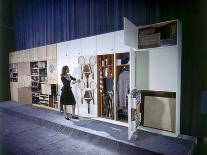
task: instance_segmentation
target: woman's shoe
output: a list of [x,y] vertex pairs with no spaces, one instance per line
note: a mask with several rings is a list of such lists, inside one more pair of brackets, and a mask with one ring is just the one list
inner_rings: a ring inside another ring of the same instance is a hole
[[67,117],[65,117],[66,120],[71,120]]
[[78,116],[72,116],[72,119],[79,119]]

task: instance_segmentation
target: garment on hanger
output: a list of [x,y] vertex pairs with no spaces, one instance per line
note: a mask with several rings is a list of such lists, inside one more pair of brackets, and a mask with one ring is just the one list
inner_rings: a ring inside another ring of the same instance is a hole
[[129,71],[124,71],[120,73],[117,84],[117,105],[121,108],[126,107],[127,105],[127,95],[129,92],[130,87],[129,86],[129,81],[130,83],[129,78],[130,78],[129,75]]

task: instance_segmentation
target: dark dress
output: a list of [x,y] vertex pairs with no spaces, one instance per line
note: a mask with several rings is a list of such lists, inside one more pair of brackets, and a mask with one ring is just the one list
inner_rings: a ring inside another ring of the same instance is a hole
[[70,84],[72,79],[73,80],[76,81],[76,78],[75,78],[70,75],[66,76],[62,76],[61,79],[61,80],[63,84],[63,86],[61,90],[62,92],[60,98],[60,103],[63,105],[72,105],[76,104],[76,102],[74,96],[72,92]]

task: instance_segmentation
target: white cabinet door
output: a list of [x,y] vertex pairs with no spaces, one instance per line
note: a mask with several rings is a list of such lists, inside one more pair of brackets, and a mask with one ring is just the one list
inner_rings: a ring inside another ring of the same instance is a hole
[[34,48],[30,48],[32,49],[29,49],[29,61],[32,62],[34,61]]
[[69,42],[68,40],[67,42],[57,43],[57,58],[58,60],[63,58],[67,58],[68,56],[68,52],[67,45]]
[[126,18],[124,18],[124,44],[132,48],[137,49],[138,49],[138,27],[135,25],[130,21]]
[[100,34],[102,35],[97,35],[97,54],[105,54],[114,53],[114,32],[110,32],[112,33]]
[[130,48],[127,46],[125,46],[124,41],[124,30],[119,30],[121,31],[116,31],[115,34],[115,52],[119,53],[128,52],[130,51]]
[[39,61],[38,58],[38,48],[34,48],[33,50],[33,54],[34,58],[33,61]]
[[57,73],[58,75],[57,68],[57,61],[55,60],[48,60],[47,63],[48,68],[47,66],[48,79],[48,83],[51,84],[57,84],[58,82],[58,77]]
[[9,53],[9,61],[10,65],[12,63],[14,63],[14,52],[10,52],[12,53]]
[[47,56],[47,60],[56,60],[57,58],[57,44],[50,44],[52,45],[48,45],[46,46]]
[[72,40],[68,42],[67,47],[67,51],[69,55],[68,54],[69,57],[73,56],[77,56],[80,55],[81,51],[81,39],[76,39],[78,40]]
[[96,36],[93,36],[91,37],[82,38],[81,40],[81,55],[87,55],[96,54]]
[[24,50],[20,50],[22,51],[18,51],[17,50],[16,55],[17,62],[23,62],[24,60]]
[[30,52],[30,51],[31,50],[28,49],[24,50],[23,54],[24,52],[24,62],[29,62],[30,60],[30,56],[29,58],[30,54],[29,56]]

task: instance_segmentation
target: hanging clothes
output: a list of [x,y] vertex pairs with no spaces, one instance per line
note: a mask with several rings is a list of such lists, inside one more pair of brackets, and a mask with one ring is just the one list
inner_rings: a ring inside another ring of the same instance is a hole
[[117,104],[120,108],[128,106],[127,105],[127,95],[129,92],[130,87],[129,84],[130,81],[128,80],[130,79],[129,75],[129,71],[124,71],[122,72],[121,72],[118,79],[117,88]]

